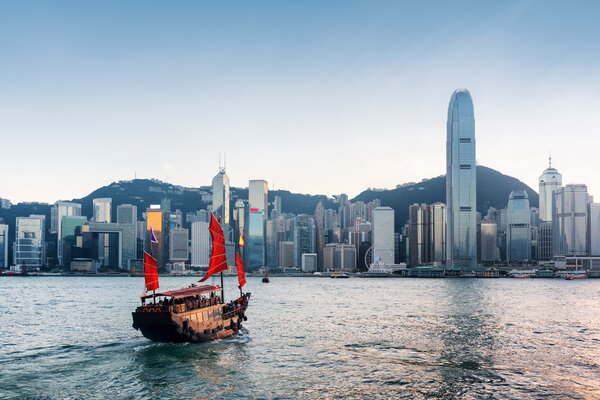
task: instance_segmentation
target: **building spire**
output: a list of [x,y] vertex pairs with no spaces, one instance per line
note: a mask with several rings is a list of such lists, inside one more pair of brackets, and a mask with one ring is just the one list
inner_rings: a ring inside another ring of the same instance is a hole
[[549,168],[551,168],[551,163],[552,159],[551,155],[551,151],[549,151]]

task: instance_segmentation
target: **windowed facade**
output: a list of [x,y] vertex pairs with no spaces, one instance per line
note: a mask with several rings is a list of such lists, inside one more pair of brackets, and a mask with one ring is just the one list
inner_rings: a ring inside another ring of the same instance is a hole
[[454,91],[449,104],[447,126],[447,162],[446,185],[447,223],[447,266],[454,268],[474,268],[477,264],[476,196],[476,159],[474,110],[470,93],[464,89]]

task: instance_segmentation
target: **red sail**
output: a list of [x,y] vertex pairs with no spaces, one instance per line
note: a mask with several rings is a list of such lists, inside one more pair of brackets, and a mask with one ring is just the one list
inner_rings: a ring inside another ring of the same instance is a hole
[[212,251],[209,268],[205,277],[198,282],[204,282],[212,275],[227,270],[227,262],[225,250],[225,240],[222,229],[220,225],[212,213],[211,214],[211,220],[209,228],[212,239]]
[[241,258],[237,252],[236,253],[236,264],[238,277],[239,285],[240,290],[246,283],[244,267],[243,262]]
[[146,252],[144,252],[144,273],[145,279],[146,291],[155,290],[159,288],[159,285],[157,269],[157,260],[155,259]]

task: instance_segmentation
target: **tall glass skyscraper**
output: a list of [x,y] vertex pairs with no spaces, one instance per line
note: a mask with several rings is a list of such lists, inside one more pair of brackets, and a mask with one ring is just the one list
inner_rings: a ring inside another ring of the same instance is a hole
[[217,219],[221,217],[221,225],[227,242],[231,240],[229,232],[229,205],[230,185],[230,181],[225,171],[225,168],[220,168],[218,174],[212,179],[212,194],[213,196],[212,211]]
[[507,234],[506,259],[509,261],[526,261],[531,260],[531,214],[528,196],[525,191],[512,191],[509,197],[507,216],[508,217],[507,226]]
[[588,239],[588,219],[589,203],[591,203],[591,199],[587,192],[587,186],[582,184],[569,184],[564,187],[558,188],[554,193],[552,227],[553,238],[554,256],[588,256],[588,250],[587,241]]
[[454,268],[471,268],[477,266],[476,219],[476,163],[475,124],[473,104],[469,91],[465,89],[458,89],[453,93],[449,104],[447,126],[447,159],[446,188],[447,220],[447,266]]
[[539,190],[540,220],[543,222],[552,222],[552,210],[553,192],[562,186],[562,176],[556,169],[551,167],[551,162],[549,162],[549,166],[539,178]]

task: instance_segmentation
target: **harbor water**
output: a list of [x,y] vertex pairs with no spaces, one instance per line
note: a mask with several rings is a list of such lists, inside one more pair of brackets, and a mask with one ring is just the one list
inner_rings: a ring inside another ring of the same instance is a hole
[[[132,327],[132,313],[143,291],[143,278],[117,277],[0,277],[0,399],[274,399],[487,398],[510,399],[528,398],[585,399],[600,398],[600,280],[516,279],[346,279],[272,277],[270,284],[262,284],[260,278],[248,278],[247,290],[253,293],[242,333],[229,339],[201,344],[167,344],[150,342]],[[161,278],[161,290],[182,288],[197,280],[191,277]],[[237,291],[234,278],[226,278],[226,298],[233,299]]]

